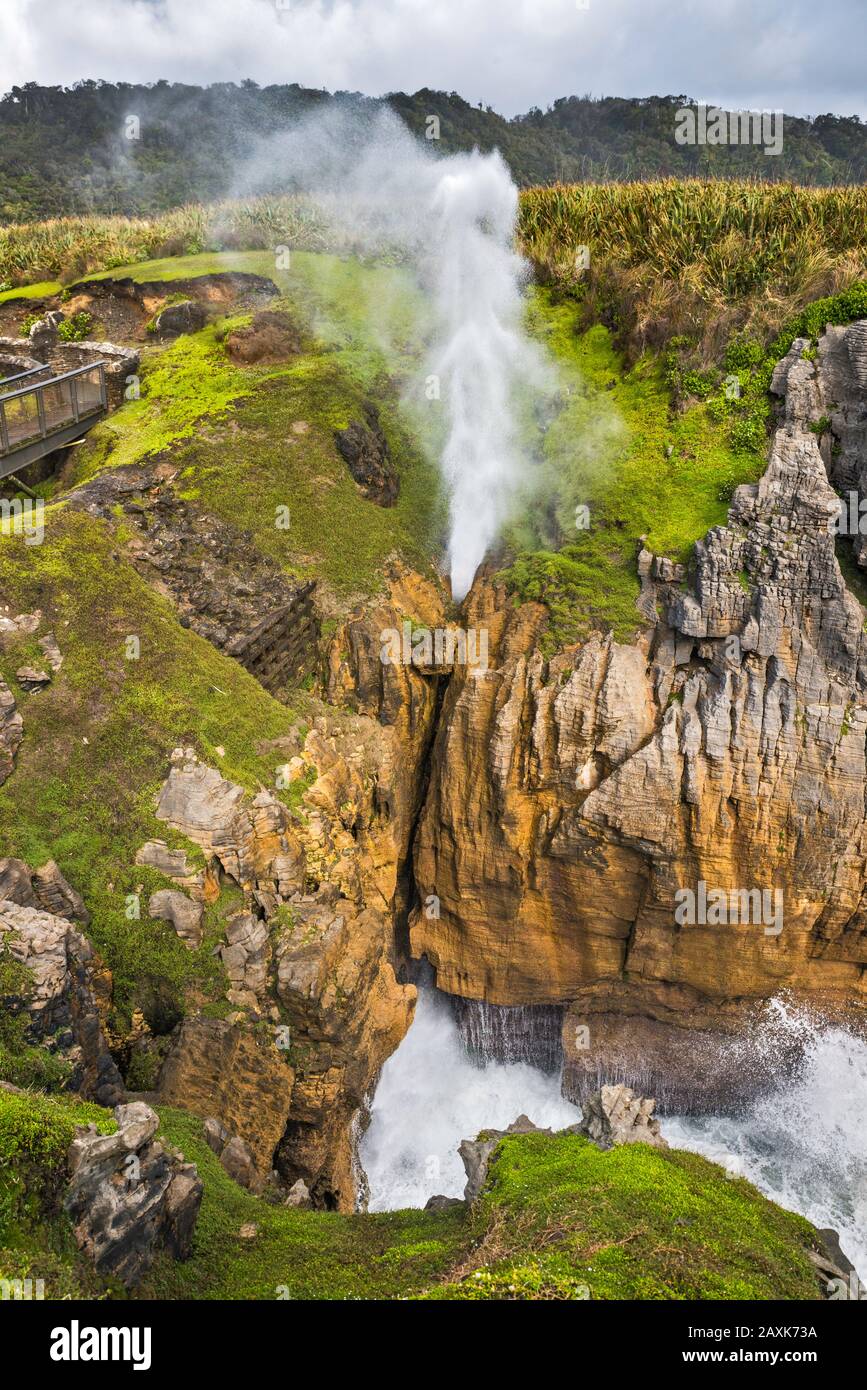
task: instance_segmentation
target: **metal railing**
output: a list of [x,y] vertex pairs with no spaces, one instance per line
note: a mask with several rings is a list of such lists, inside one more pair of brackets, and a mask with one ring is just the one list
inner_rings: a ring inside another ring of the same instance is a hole
[[9,376],[0,378],[0,394],[4,394],[6,388],[13,383],[34,375],[45,372],[51,372],[52,369],[46,364],[40,364]]
[[[55,435],[75,433],[76,426],[106,412],[108,407],[104,362],[99,361],[50,378],[46,381],[20,387],[8,393],[0,384],[0,458],[14,454],[19,450],[33,452],[32,446]],[[19,378],[36,373],[36,368],[20,374]]]

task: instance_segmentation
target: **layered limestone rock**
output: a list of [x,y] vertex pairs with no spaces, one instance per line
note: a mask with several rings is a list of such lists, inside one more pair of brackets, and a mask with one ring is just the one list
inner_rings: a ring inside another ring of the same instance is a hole
[[16,756],[24,736],[23,719],[17,708],[16,700],[7,684],[0,677],[0,784],[7,780],[14,769]]
[[[29,1015],[31,1037],[65,1059],[72,1067],[70,1086],[88,1098],[108,1107],[119,1103],[125,1095],[122,1079],[110,1054],[103,1031],[103,1021],[110,997],[111,979],[87,939],[65,919],[8,899],[0,901],[0,949],[5,949],[28,973],[30,988],[22,1000],[0,1000],[0,1007],[25,1007]],[[21,861],[4,861],[8,865]]]
[[165,1248],[177,1259],[187,1259],[191,1252],[193,1232],[204,1190],[195,1165],[183,1163],[183,1156],[170,1153],[154,1138],[160,1122],[156,1113],[145,1104],[138,1102],[115,1107],[116,1133],[100,1136],[94,1124],[78,1128],[69,1153],[70,1182],[63,1203],[73,1220],[76,1242],[91,1257],[98,1273],[114,1275],[130,1288],[138,1283],[160,1249]]
[[317,895],[292,902],[292,922],[279,933],[275,954],[277,991],[289,1027],[289,1043],[297,1068],[289,1124],[276,1156],[277,1169],[292,1181],[302,1177],[314,1199],[324,1206],[353,1209],[360,1180],[355,1163],[353,1121],[359,1115],[382,1065],[398,1046],[411,1022],[415,998],[414,986],[398,984],[391,964],[392,924],[389,914],[354,904],[332,891],[320,889]]
[[[243,889],[244,907],[226,919],[225,940],[218,949],[229,979],[228,997],[240,1013],[223,1023],[197,1018],[185,1019],[159,1078],[159,1097],[215,1121],[250,1147],[259,1183],[267,1181],[273,1167],[288,1185],[303,1181],[317,1206],[353,1210],[362,1181],[355,1162],[355,1143],[366,1103],[383,1063],[399,1044],[411,1022],[416,989],[398,978],[402,963],[395,942],[411,887],[409,852],[437,704],[438,679],[380,661],[382,630],[399,625],[401,612],[412,611],[439,618],[441,611],[434,586],[398,577],[384,605],[353,617],[335,640],[327,670],[331,696],[338,709],[316,717],[305,736],[259,747],[275,757],[275,792],[301,783],[300,809],[294,815],[276,793],[265,789],[252,796],[197,760],[192,750],[178,750],[158,799],[157,816],[203,849],[210,883],[229,880]],[[183,881],[188,864],[161,842],[153,841],[139,851],[138,861],[160,867],[175,884]]]
[[285,1052],[276,1047],[274,1035],[230,1020],[189,1017],[182,1022],[176,1042],[162,1069],[159,1084],[160,1101],[218,1121],[230,1135],[237,1136],[249,1146],[257,1176],[257,1186],[261,1191],[273,1167],[273,1154],[284,1133],[291,1106],[295,1074]]
[[[626,1080],[674,1105],[716,1103],[739,1082],[737,1061],[720,1073],[717,1040],[743,1033],[761,1003],[785,988],[835,1014],[867,1003],[866,828],[867,644],[862,607],[847,589],[834,552],[838,502],[822,457],[840,458],[821,438],[822,416],[845,423],[848,477],[867,465],[864,437],[863,324],[823,337],[817,363],[804,357],[799,342],[775,373],[774,389],[786,399],[763,479],[736,492],[727,522],[698,543],[688,577],[663,557],[641,554],[642,610],[650,625],[632,646],[599,635],[547,662],[538,649],[545,613],[532,604],[514,611],[498,588],[479,583],[468,604],[467,625],[488,630],[491,657],[484,675],[456,669],[446,694],[414,856],[418,898],[437,902],[437,914],[417,909],[411,925],[412,953],[430,957],[440,988],[500,1005],[563,1003],[567,1091],[578,1096],[606,1080]],[[702,910],[702,886],[726,891],[724,911]]]

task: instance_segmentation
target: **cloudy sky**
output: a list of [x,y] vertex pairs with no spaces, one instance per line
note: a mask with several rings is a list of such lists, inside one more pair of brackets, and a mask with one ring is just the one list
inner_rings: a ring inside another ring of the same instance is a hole
[[739,109],[780,109],[796,114],[838,113],[867,115],[867,0],[0,0],[0,92],[28,80],[65,85],[83,77],[136,81],[167,79],[202,83],[251,77],[262,83],[296,81],[306,86],[359,90],[372,95],[424,87],[452,90],[510,115],[567,94],[621,95],[680,94]]

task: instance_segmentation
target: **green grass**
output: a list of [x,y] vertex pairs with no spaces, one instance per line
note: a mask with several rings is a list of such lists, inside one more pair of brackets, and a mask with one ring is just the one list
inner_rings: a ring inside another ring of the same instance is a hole
[[468,1270],[460,1283],[447,1283],[427,1295],[439,1299],[566,1299],[573,1298],[661,1300],[818,1299],[820,1290],[807,1252],[812,1227],[802,1218],[774,1206],[743,1179],[730,1180],[724,1170],[697,1155],[636,1145],[603,1152],[578,1136],[563,1134],[552,1137],[531,1134],[502,1141],[475,1221],[482,1237],[472,1256],[477,1270]]
[[[773,1205],[743,1180],[730,1180],[721,1168],[696,1155],[632,1145],[605,1154],[574,1134],[516,1136],[502,1142],[493,1161],[485,1194],[471,1213],[462,1208],[438,1213],[415,1210],[363,1215],[296,1211],[250,1194],[231,1180],[203,1138],[202,1120],[181,1111],[160,1107],[160,1137],[197,1166],[205,1188],[190,1259],[182,1264],[161,1253],[135,1296],[177,1300],[510,1299],[515,1300],[630,1299],[817,1299],[820,1291],[807,1253],[813,1230],[806,1221]],[[45,1277],[48,1298],[124,1294],[117,1286],[98,1281],[75,1250],[69,1223],[60,1208],[67,1151],[76,1123],[96,1122],[101,1134],[114,1129],[110,1113],[72,1098],[0,1094],[0,1277]],[[255,1225],[253,1238],[241,1237],[241,1227]]]
[[[412,287],[403,271],[303,253],[293,254],[291,271],[276,272],[269,254],[248,253],[229,256],[198,256],[121,268],[111,274],[133,273],[138,279],[189,276],[241,268],[274,277],[282,289],[280,303],[304,325],[309,349],[280,366],[241,369],[230,362],[221,339],[244,318],[225,320],[146,355],[141,368],[142,393],[95,430],[78,453],[71,483],[82,483],[105,469],[131,464],[170,450],[179,472],[177,490],[209,511],[250,531],[258,548],[292,575],[318,578],[343,597],[366,595],[382,587],[384,562],[393,552],[423,571],[440,547],[446,521],[437,465],[418,447],[401,394],[421,362]],[[360,417],[366,399],[374,400],[401,480],[397,505],[382,509],[360,494],[335,446],[334,432]],[[278,507],[290,508],[289,530],[274,525]]]
[[[567,394],[564,406],[546,433],[539,488],[545,506],[534,505],[532,519],[517,522],[511,535],[518,552],[504,579],[518,599],[547,603],[551,616],[549,645],[579,640],[593,627],[613,631],[617,640],[627,640],[641,623],[635,604],[639,590],[636,563],[642,535],[649,549],[683,563],[688,560],[695,541],[726,520],[731,485],[759,477],[765,466],[764,450],[734,450],[725,427],[701,401],[673,413],[663,360],[648,353],[627,371],[607,329],[600,324],[581,332],[579,305],[538,289],[531,300],[530,323],[534,334],[546,343],[560,367]],[[590,529],[575,527],[575,506],[589,507]]]
[[58,281],[43,281],[18,288],[14,288],[0,292],[0,304],[14,300],[47,297],[59,294],[62,288]]
[[[220,933],[217,923],[197,951],[188,952],[168,923],[147,921],[147,896],[168,882],[155,871],[135,866],[135,852],[147,838],[173,839],[155,815],[155,795],[168,773],[172,748],[190,745],[227,777],[255,791],[261,783],[274,788],[276,759],[256,755],[256,741],[286,735],[296,718],[238,664],[178,623],[173,609],[122,559],[107,525],[61,507],[48,508],[44,544],[27,549],[25,566],[21,538],[0,538],[0,587],[13,613],[43,609],[42,633],[53,630],[66,660],[49,688],[29,697],[18,689],[13,672],[34,654],[34,638],[7,647],[0,656],[0,670],[19,700],[26,732],[14,773],[0,789],[0,838],[6,854],[21,857],[35,867],[53,856],[94,915],[88,933],[114,973],[114,1020],[123,1028],[137,1005],[153,1025],[171,1024],[189,990],[217,1000],[226,988],[220,965],[210,954]],[[127,918],[127,896],[141,892],[141,920]],[[126,660],[125,637],[140,637],[141,659]],[[196,847],[185,845],[196,863]]]
[[[467,1236],[464,1212],[426,1213],[418,1210],[362,1216],[298,1211],[268,1204],[233,1183],[203,1139],[201,1121],[182,1112],[161,1108],[161,1133],[197,1163],[205,1188],[191,1259],[183,1265],[161,1257],[139,1292],[144,1297],[183,1299],[389,1299],[409,1296],[441,1277],[455,1263]],[[240,1226],[253,1222],[259,1233],[250,1242],[239,1237]]]
[[86,481],[105,467],[121,468],[162,452],[181,441],[196,435],[199,424],[206,419],[211,426],[224,419],[233,403],[252,393],[261,374],[245,372],[232,365],[217,335],[232,326],[232,320],[211,324],[195,334],[184,335],[162,350],[145,355],[141,370],[141,397],[127,402],[91,433],[85,445],[77,451],[75,469],[70,478],[72,484]]

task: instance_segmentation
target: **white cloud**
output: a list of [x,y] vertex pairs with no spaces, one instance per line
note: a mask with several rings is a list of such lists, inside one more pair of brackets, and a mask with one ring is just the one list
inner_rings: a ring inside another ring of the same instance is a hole
[[0,7],[0,92],[28,80],[68,84],[83,76],[132,81],[166,79],[202,83],[252,77],[260,82],[298,82],[306,86],[356,89],[372,94],[429,87],[458,91],[471,102],[483,101],[508,115],[568,94],[642,95],[680,93],[735,106],[814,114],[823,111],[867,115],[863,66],[867,35],[867,5],[857,0],[665,0],[591,0],[584,11],[577,0],[2,0]]

